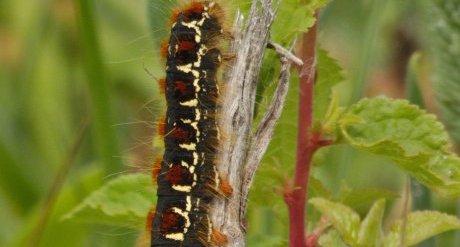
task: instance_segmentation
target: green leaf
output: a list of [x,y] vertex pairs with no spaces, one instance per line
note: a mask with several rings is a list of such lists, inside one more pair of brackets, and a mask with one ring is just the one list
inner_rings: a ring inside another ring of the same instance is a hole
[[384,140],[390,140],[398,143],[408,155],[413,155],[422,152],[435,152],[439,150],[447,150],[448,138],[441,123],[437,122],[434,115],[428,114],[414,105],[410,105],[407,100],[395,100],[384,97],[377,97],[372,99],[364,99],[352,106],[349,113],[359,117],[364,121],[360,124],[356,124],[344,126],[344,132],[346,136],[352,138],[353,143],[362,144],[369,144],[378,143]]
[[[422,211],[418,212],[410,213],[407,218],[404,233],[404,246],[410,246],[415,245],[431,237],[447,231],[460,228],[460,220],[454,216],[432,211]],[[384,246],[387,247],[399,247],[401,240],[401,229],[403,222],[399,219],[392,227],[388,235],[386,236]]]
[[315,10],[323,7],[331,1],[332,0],[311,0],[310,2],[309,0],[309,5],[312,10]]
[[332,97],[333,87],[343,80],[342,69],[338,66],[337,61],[329,56],[325,50],[319,49],[317,53],[317,71],[318,75],[317,80],[314,91],[314,102],[313,107],[314,119],[318,121],[322,120],[325,116],[331,103]]
[[380,241],[383,237],[382,226],[382,222],[385,206],[385,199],[381,199],[376,201],[361,224],[358,238],[358,242],[359,246],[368,247],[378,246]]
[[110,181],[94,192],[68,214],[64,216],[64,219],[74,219],[87,222],[129,227],[138,228],[144,225],[146,217],[149,211],[155,203],[155,193],[150,176],[145,174],[130,174],[117,177]]
[[330,222],[338,231],[342,237],[345,242],[352,245],[356,245],[358,238],[359,231],[360,225],[360,218],[358,214],[350,208],[342,204],[333,202],[322,198],[313,198],[308,201]]
[[341,238],[339,233],[334,229],[331,229],[333,230],[329,230],[326,234],[321,235],[318,241],[319,246],[324,247],[347,247],[347,246],[343,241]]
[[326,5],[330,0],[315,0],[311,1],[295,0],[284,0],[280,6],[278,10],[277,16],[272,28],[272,32],[273,38],[276,42],[285,44],[291,42],[295,35],[302,32],[305,32],[315,23],[316,19],[313,14],[318,9]]
[[434,115],[429,114],[404,100],[393,100],[383,97],[379,97],[371,99],[364,99],[353,105],[342,121],[341,128],[345,141],[356,148],[384,157],[392,161],[429,188],[447,197],[460,197],[460,158],[449,151],[448,137],[441,123],[437,121]]

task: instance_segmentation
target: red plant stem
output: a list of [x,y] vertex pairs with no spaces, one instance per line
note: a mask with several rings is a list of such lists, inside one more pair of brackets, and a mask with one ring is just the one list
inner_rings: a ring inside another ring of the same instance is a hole
[[305,33],[304,32],[301,50],[301,57],[304,62],[304,66],[299,68],[300,76],[299,111],[298,126],[297,155],[295,173],[295,178],[292,190],[285,192],[285,200],[288,206],[290,225],[290,247],[312,247],[307,245],[305,219],[306,221],[306,214],[307,189],[312,158],[314,153],[319,147],[319,143],[320,135],[312,132],[313,112],[313,95],[316,78],[316,47],[317,23]]

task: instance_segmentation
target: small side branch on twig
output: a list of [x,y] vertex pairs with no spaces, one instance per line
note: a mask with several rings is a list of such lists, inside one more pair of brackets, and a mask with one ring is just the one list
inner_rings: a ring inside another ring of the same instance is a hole
[[284,57],[289,60],[293,62],[295,65],[299,66],[303,66],[304,64],[304,63],[301,58],[300,58],[295,55],[290,51],[278,44],[273,42],[269,42],[267,46],[267,47],[275,50],[280,56]]

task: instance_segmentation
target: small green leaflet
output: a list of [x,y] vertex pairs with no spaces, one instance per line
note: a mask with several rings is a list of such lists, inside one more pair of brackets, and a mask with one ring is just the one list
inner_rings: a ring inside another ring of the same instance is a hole
[[354,211],[350,208],[342,204],[333,202],[322,198],[313,198],[308,201],[310,202],[323,216],[327,218],[338,231],[346,243],[353,244],[357,242],[359,232],[360,222],[360,218],[359,214]]
[[348,247],[343,241],[341,238],[339,233],[335,229],[331,229],[333,230],[330,230],[326,233],[320,236],[319,240],[318,241],[319,246],[324,247]]
[[379,245],[383,238],[383,232],[382,227],[383,216],[385,208],[385,199],[380,199],[375,202],[369,211],[367,215],[361,224],[357,242],[359,246],[379,246]]
[[319,49],[317,52],[317,71],[318,75],[314,90],[314,101],[313,105],[314,109],[313,112],[315,121],[322,121],[330,107],[333,95],[333,87],[344,80],[342,70],[335,59],[331,58],[325,50]]
[[[330,201],[323,198],[312,198],[309,202],[335,227],[319,239],[321,246],[346,246],[345,243],[354,247],[376,247],[380,246],[387,247],[399,247],[401,240],[401,230],[402,220],[395,221],[388,234],[385,237],[382,230],[382,226],[385,204],[385,200],[381,199],[375,202],[362,222],[358,214],[352,209],[340,203]],[[406,223],[406,227],[404,233],[404,246],[412,246],[426,239],[444,232],[460,228],[460,220],[454,216],[432,211],[412,212],[407,216]],[[326,245],[332,243],[337,245]]]

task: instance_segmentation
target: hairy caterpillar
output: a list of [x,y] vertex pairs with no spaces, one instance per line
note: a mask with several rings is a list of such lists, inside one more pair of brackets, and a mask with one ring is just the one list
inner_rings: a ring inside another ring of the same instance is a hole
[[217,119],[219,90],[217,76],[223,57],[219,44],[225,37],[221,7],[215,1],[193,1],[184,7],[173,12],[170,39],[161,46],[162,55],[166,60],[166,78],[159,81],[161,89],[165,94],[167,105],[166,117],[163,123],[159,124],[159,133],[164,136],[165,150],[162,161],[157,161],[153,171],[158,186],[157,191],[158,202],[154,213],[148,223],[151,227],[151,246],[181,246],[185,247],[216,246],[224,245],[226,241],[225,235],[215,230],[209,217],[209,206],[212,200],[220,195],[227,196],[231,194],[232,189],[218,173],[215,162],[218,144],[221,138],[217,124]]

